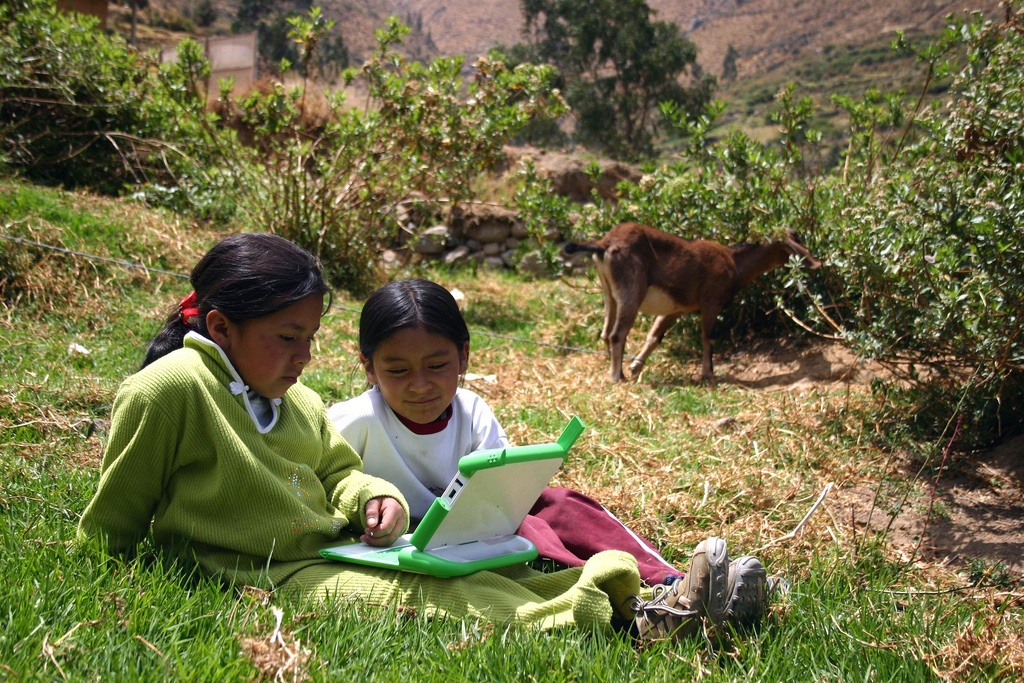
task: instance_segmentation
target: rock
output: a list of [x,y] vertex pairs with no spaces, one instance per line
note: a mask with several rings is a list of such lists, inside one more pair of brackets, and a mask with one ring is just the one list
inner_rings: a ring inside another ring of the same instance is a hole
[[[621,162],[603,159],[588,159],[530,147],[508,147],[504,148],[509,167],[515,167],[524,156],[532,159],[538,175],[551,181],[553,191],[578,203],[592,202],[595,188],[600,197],[606,200],[617,200],[616,186],[621,181],[639,182],[643,174],[637,167]],[[592,180],[587,171],[590,164],[597,164],[600,169],[596,183]]]
[[518,262],[518,269],[521,273],[535,276],[540,276],[547,273],[547,265],[540,251],[536,250],[525,253]]
[[459,245],[444,255],[443,260],[446,265],[452,265],[467,260],[470,254],[470,248],[465,245]]
[[505,265],[501,258],[496,256],[489,256],[484,258],[481,265],[489,269],[496,270],[504,270]]
[[470,204],[457,206],[450,211],[449,221],[453,234],[482,242],[501,242],[511,235],[513,228],[518,222],[516,211],[499,206],[490,204]]
[[475,224],[466,228],[465,233],[466,237],[476,240],[484,244],[488,244],[504,242],[511,234],[511,224],[507,223],[492,221]]
[[410,243],[410,248],[413,252],[423,255],[439,255],[443,252],[445,245],[449,242],[450,233],[449,228],[443,225],[439,225],[427,229],[421,232]]

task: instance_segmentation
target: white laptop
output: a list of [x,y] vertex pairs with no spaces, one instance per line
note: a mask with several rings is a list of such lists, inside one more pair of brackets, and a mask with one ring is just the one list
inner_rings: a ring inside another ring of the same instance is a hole
[[435,500],[414,532],[400,537],[394,545],[382,548],[358,542],[326,548],[320,551],[321,556],[333,560],[447,577],[458,576],[530,561],[537,557],[537,550],[533,543],[515,533],[568,454],[569,450],[585,427],[578,417],[572,417],[556,442],[476,451],[460,458],[458,472],[444,492]]

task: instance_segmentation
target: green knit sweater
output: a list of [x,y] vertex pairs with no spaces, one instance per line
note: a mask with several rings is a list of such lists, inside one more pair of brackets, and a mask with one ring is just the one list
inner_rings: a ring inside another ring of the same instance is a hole
[[82,516],[78,535],[82,541],[97,540],[115,552],[130,550],[151,531],[158,547],[183,559],[197,561],[204,572],[238,584],[273,585],[309,598],[365,601],[370,605],[409,606],[423,614],[494,619],[548,628],[570,623],[607,629],[614,614],[629,620],[629,603],[640,588],[636,560],[626,553],[608,550],[589,559],[584,567],[543,574],[524,565],[449,579],[321,560],[319,549],[355,538],[365,526],[364,505],[373,497],[389,495],[405,503],[395,486],[360,471],[360,460],[327,418],[322,401],[308,388],[295,384],[274,409],[274,422],[259,428],[241,380],[217,345],[192,334],[181,348],[124,381],[117,395],[98,490]]
[[98,539],[114,552],[130,551],[151,529],[156,545],[184,559],[198,561],[204,572],[238,582],[257,583],[261,574],[278,584],[300,569],[323,562],[317,553],[321,548],[356,538],[365,526],[365,505],[372,497],[391,496],[405,503],[396,486],[361,472],[360,458],[335,430],[318,395],[300,384],[291,387],[276,407],[276,422],[269,429],[258,426],[239,378],[218,346],[191,334],[182,347],[124,381],[113,405],[111,432],[103,460],[99,485],[79,524],[79,539]]

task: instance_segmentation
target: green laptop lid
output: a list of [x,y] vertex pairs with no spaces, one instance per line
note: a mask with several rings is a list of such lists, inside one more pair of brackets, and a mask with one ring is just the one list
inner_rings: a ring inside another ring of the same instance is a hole
[[319,552],[324,558],[370,566],[429,574],[440,577],[453,577],[530,561],[537,557],[537,550],[533,543],[515,533],[583,430],[583,423],[574,416],[556,442],[478,451],[463,457],[459,464],[459,471],[443,494],[436,499],[415,531],[405,535],[392,546],[380,548],[356,542],[324,549]]
[[[513,534],[522,522],[568,454],[569,449],[583,431],[583,422],[574,415],[556,442],[476,451],[461,458],[458,465],[459,473],[444,492],[434,501],[412,536],[411,544],[419,549],[433,549]],[[466,486],[471,479],[473,486]]]

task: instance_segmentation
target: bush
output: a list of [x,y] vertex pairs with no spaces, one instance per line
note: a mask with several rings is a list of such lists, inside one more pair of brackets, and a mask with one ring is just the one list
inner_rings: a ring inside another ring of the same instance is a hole
[[126,135],[139,135],[145,127],[139,116],[138,64],[117,39],[102,35],[94,18],[56,12],[51,1],[28,0],[0,5],[0,29],[5,37],[0,43],[0,126],[4,154],[12,166],[34,181],[71,187],[84,185],[115,192],[125,180],[125,166],[119,153],[122,140],[110,133],[114,130]]
[[1022,381],[1024,369],[1024,250],[1019,231],[1024,219],[1024,134],[1019,125],[1024,113],[1024,37],[1021,32],[1022,2],[1014,0],[1009,22],[988,24],[977,17],[951,24],[943,38],[920,55],[936,78],[944,76],[953,55],[964,53],[963,64],[955,74],[948,107],[936,106],[892,123],[900,129],[887,147],[878,131],[878,119],[862,107],[850,109],[854,119],[861,122],[859,145],[847,163],[847,175],[830,179],[843,208],[831,233],[831,299],[842,302],[843,330],[864,354],[886,360],[919,397],[921,426],[941,431],[954,415],[963,415],[962,439],[966,445],[982,444],[1022,427]]
[[[199,93],[205,72],[199,49],[182,46],[177,63],[164,68],[163,78],[184,116],[199,124],[205,157],[222,159],[219,181],[252,226],[287,237],[321,257],[334,284],[360,294],[380,284],[377,269],[381,248],[398,238],[405,226],[398,223],[398,205],[412,195],[427,204],[454,206],[469,198],[474,177],[499,158],[504,142],[533,118],[559,114],[562,101],[548,92],[549,69],[529,66],[508,70],[502,63],[484,59],[477,62],[475,79],[467,84],[460,76],[462,59],[438,59],[427,65],[407,62],[392,49],[409,30],[394,19],[378,34],[379,48],[361,71],[348,71],[347,80],[363,79],[371,98],[365,109],[347,107],[340,93],[320,97],[309,87],[286,88],[278,83],[256,90],[239,103],[222,94],[222,115],[243,133],[248,144],[239,144],[235,133],[206,118]],[[305,19],[292,19],[292,39],[302,47],[304,64],[312,62],[319,39],[331,28],[315,7]]]
[[13,170],[36,182],[73,188],[86,187],[103,193],[118,194],[129,185],[151,182],[166,183],[182,172],[174,168],[182,158],[166,143],[190,138],[192,134],[170,115],[172,108],[151,76],[152,60],[129,50],[122,39],[100,32],[95,18],[55,11],[53,3],[45,0],[23,0],[0,5],[0,28],[4,36],[0,43],[0,154]]
[[918,54],[926,69],[922,94],[955,73],[948,103],[925,107],[899,93],[868,92],[860,99],[834,98],[850,117],[849,145],[842,159],[832,159],[833,151],[820,149],[821,133],[813,128],[814,112],[809,99],[796,97],[794,85],[778,92],[773,118],[783,130],[779,144],[761,144],[736,131],[714,144],[707,144],[707,130],[722,108],[713,106],[696,124],[669,106],[663,109],[690,141],[682,162],[655,169],[640,185],[623,184],[617,204],[600,204],[583,215],[588,234],[601,234],[619,221],[636,220],[685,237],[705,237],[725,242],[765,238],[788,226],[797,229],[826,267],[807,280],[794,269],[769,274],[763,288],[749,288],[740,295],[754,306],[732,306],[725,316],[747,309],[748,320],[729,321],[741,330],[763,325],[772,300],[802,325],[845,341],[861,355],[888,363],[894,374],[885,391],[903,392],[916,408],[898,417],[922,434],[940,440],[950,438],[953,425],[960,424],[958,443],[963,449],[982,445],[1024,428],[1024,245],[1018,233],[1024,222],[1024,60],[1023,0],[1012,0],[1005,23],[985,24],[980,16],[951,20],[944,37]]

